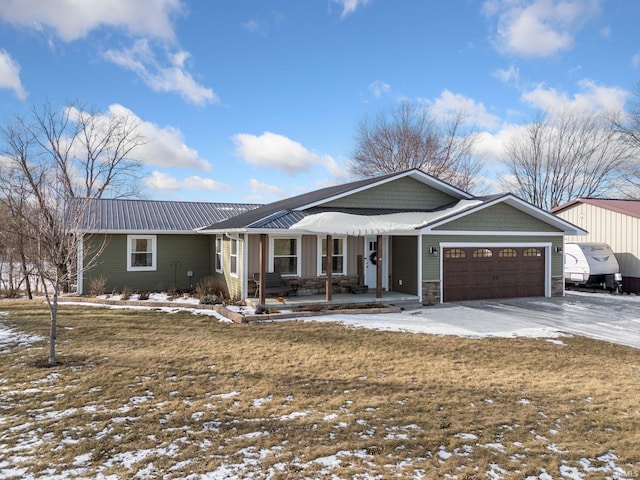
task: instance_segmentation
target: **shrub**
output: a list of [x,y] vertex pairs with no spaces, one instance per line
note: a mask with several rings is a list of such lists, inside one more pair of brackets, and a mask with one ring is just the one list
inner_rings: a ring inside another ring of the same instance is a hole
[[205,277],[196,284],[195,293],[196,297],[201,299],[208,295],[213,295],[218,297],[222,299],[228,297],[226,286],[221,282],[213,277]]
[[146,291],[145,291],[138,293],[138,300],[142,301],[147,300],[149,299],[150,295],[150,293]]
[[9,299],[14,299],[19,297],[19,290],[15,288],[3,288],[5,289],[0,289],[0,297],[3,297]]
[[103,276],[95,277],[90,279],[89,290],[90,295],[95,297],[105,294],[106,288],[107,279]]
[[208,294],[201,297],[200,298],[200,302],[198,303],[205,305],[211,305],[220,304],[221,302],[218,296],[214,294]]
[[122,301],[123,300],[124,301],[129,300],[133,292],[132,291],[132,290],[127,287],[124,287],[120,295]]

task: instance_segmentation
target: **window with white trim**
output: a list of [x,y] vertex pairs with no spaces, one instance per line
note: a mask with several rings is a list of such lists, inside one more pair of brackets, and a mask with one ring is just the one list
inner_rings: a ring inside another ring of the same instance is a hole
[[215,271],[219,273],[223,273],[223,238],[221,235],[217,235],[215,239]]
[[[346,274],[346,240],[342,237],[334,237],[332,240],[332,274],[341,275]],[[319,243],[320,249],[320,271],[319,275],[325,275],[327,272],[327,241],[326,237],[322,237]]]
[[271,243],[271,264],[273,272],[278,272],[282,275],[287,275],[292,276],[299,275],[300,261],[299,263],[300,253],[300,239],[296,237],[274,237]]
[[233,238],[230,241],[230,265],[229,269],[231,275],[237,276],[238,272],[238,240]]
[[155,235],[127,235],[127,271],[155,271],[157,263],[157,240]]

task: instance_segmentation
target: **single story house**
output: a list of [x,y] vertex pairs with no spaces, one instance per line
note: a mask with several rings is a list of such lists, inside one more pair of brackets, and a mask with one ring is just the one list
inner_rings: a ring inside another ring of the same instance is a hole
[[[556,296],[564,294],[562,249],[565,235],[582,235],[586,232],[565,220],[509,194],[476,197],[416,169],[412,169],[325,188],[260,206],[217,204],[217,210],[228,208],[225,218],[213,217],[192,230],[193,223],[173,229],[174,218],[154,224],[146,224],[123,211],[115,213],[113,200],[93,201],[104,206],[103,223],[84,222],[91,232],[109,236],[107,245],[95,267],[84,273],[79,289],[87,291],[89,278],[101,275],[107,278],[110,286],[151,289],[184,281],[186,275],[191,286],[205,276],[212,276],[225,284],[232,299],[257,299],[263,304],[268,290],[265,286],[274,275],[283,292],[297,295],[324,294],[330,299],[332,292],[374,291],[379,299],[386,292],[402,292],[424,303],[531,296]],[[143,214],[150,223],[156,213],[150,209]],[[170,206],[159,207],[160,202],[154,202],[158,212],[170,210]]]
[[640,200],[583,198],[579,198],[550,210],[553,214],[588,231],[587,237],[580,237],[572,236],[566,237],[566,242],[599,242],[606,243],[612,248],[618,262],[623,279],[623,290],[627,292],[640,293]]
[[84,235],[79,242],[77,286],[78,293],[90,293],[92,279],[104,279],[106,292],[119,291],[128,288],[138,291],[166,291],[173,288],[187,290],[194,288],[199,281],[211,275],[212,237],[198,234],[198,229],[213,221],[220,221],[261,205],[251,204],[111,199],[82,199],[83,206],[74,208],[81,213],[79,228]]

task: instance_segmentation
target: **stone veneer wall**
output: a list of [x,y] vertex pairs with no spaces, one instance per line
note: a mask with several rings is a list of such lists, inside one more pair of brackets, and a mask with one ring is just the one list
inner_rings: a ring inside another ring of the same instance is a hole
[[[325,294],[326,277],[300,277],[286,278],[286,277],[281,280],[285,286],[293,283],[297,283],[297,296]],[[358,285],[358,275],[351,275],[343,276],[332,276],[332,293],[352,293],[352,288]],[[255,295],[256,288],[255,284],[251,282],[249,294],[251,296]]]
[[431,280],[433,281],[422,281],[422,301],[423,305],[434,305],[440,303],[440,298],[441,294],[440,287],[440,281]]
[[552,297],[563,296],[564,292],[564,277],[552,277],[551,282],[551,293]]

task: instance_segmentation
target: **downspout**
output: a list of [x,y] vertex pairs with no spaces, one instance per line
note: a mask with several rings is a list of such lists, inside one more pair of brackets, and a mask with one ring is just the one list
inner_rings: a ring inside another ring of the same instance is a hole
[[248,260],[249,250],[248,245],[249,243],[248,234],[245,233],[243,236],[243,262],[242,274],[243,276],[241,286],[241,296],[242,300],[246,299],[248,295],[248,266],[249,262]]
[[83,241],[84,237],[81,233],[77,236],[79,237],[77,245],[77,259],[76,290],[76,294],[83,295],[83,274],[84,270],[83,266],[84,262],[84,245]]
[[268,238],[266,234],[260,234],[259,259],[259,292],[259,305],[265,305],[266,303],[265,287],[266,277],[267,245]]
[[423,249],[423,236],[421,231],[418,236],[417,255],[418,255],[417,270],[417,284],[418,288],[417,289],[418,299],[420,303],[422,303],[423,295],[422,271],[423,267],[423,255],[422,257]]

